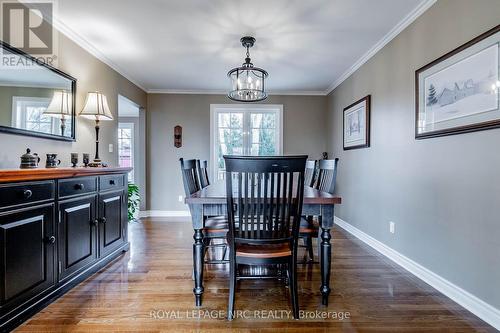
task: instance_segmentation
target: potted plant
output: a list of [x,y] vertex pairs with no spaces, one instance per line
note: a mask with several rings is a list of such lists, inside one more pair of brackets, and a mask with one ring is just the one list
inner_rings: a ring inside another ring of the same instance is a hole
[[139,210],[140,199],[139,192],[139,188],[136,184],[132,183],[128,183],[128,218],[129,222],[138,220]]

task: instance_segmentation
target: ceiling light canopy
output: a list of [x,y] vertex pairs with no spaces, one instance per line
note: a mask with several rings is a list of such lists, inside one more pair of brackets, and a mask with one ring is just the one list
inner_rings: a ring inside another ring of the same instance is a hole
[[268,95],[265,89],[266,86],[265,81],[269,74],[264,70],[254,66],[251,62],[249,51],[256,41],[254,37],[246,36],[240,39],[242,46],[246,48],[246,57],[244,62],[241,67],[234,68],[227,73],[231,84],[231,90],[228,94],[228,98],[235,101],[244,102],[253,102],[265,100]]

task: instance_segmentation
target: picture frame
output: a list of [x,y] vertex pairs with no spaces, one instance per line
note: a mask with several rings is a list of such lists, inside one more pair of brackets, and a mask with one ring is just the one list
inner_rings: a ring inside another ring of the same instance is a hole
[[497,26],[424,66],[415,71],[415,139],[421,139],[458,134],[500,127],[500,25]]
[[370,147],[370,117],[371,95],[367,95],[359,100],[344,108],[343,111],[343,150],[350,150]]

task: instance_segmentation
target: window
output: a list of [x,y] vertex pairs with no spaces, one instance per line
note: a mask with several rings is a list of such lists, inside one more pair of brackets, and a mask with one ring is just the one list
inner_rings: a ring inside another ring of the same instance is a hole
[[13,115],[12,120],[12,127],[18,128],[50,134],[56,132],[54,131],[57,119],[43,114],[50,102],[50,98],[22,97],[14,96],[12,104],[12,111]]
[[214,179],[223,179],[225,170],[223,155],[248,155],[259,156],[278,155],[282,153],[282,105],[237,105],[229,104],[227,105],[211,105],[211,165]]
[[[118,132],[118,143],[119,165],[121,167],[134,167],[134,130],[134,123],[119,123]],[[134,182],[134,169],[128,175],[128,182]]]

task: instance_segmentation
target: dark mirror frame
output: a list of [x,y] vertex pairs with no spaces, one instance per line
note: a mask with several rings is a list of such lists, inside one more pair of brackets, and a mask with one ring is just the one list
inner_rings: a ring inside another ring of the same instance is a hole
[[76,101],[76,79],[64,72],[58,69],[37,60],[38,59],[12,46],[5,42],[0,40],[0,47],[12,53],[26,58],[42,67],[43,67],[71,81],[72,107],[72,118],[71,122],[72,126],[72,132],[70,137],[61,136],[61,135],[50,134],[32,131],[5,126],[0,125],[0,132],[8,133],[12,134],[36,137],[55,140],[72,142],[76,141],[76,113],[75,109]]

